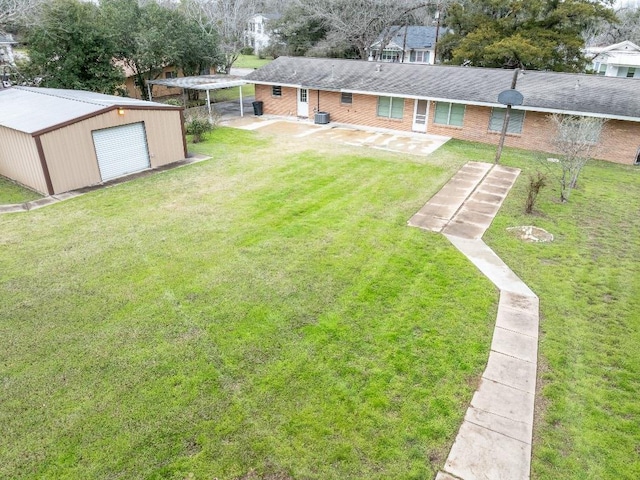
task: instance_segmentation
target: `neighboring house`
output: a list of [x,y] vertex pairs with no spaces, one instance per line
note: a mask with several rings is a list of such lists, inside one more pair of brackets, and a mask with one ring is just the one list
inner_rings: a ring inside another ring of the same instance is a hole
[[585,50],[585,54],[592,62],[592,70],[599,75],[618,77],[635,78],[640,78],[640,47],[629,41],[624,41],[616,44],[604,47],[590,47]]
[[0,66],[8,64],[13,66],[15,62],[13,51],[13,47],[16,43],[13,38],[9,33],[4,35],[0,34]]
[[[128,97],[140,99],[142,98],[141,93],[139,88],[137,88],[136,78],[132,69],[120,62],[117,64],[122,67],[125,73],[125,86]],[[181,93],[181,89],[168,87],[160,85],[153,86],[153,98],[163,98],[163,97],[179,95]],[[166,66],[158,77],[153,80],[178,78],[185,76],[181,70],[171,66]],[[200,75],[208,75],[215,74],[215,67],[204,68],[200,73]]]
[[105,182],[129,174],[183,160],[187,156],[182,108],[168,105],[84,91],[28,87],[11,87],[0,91],[0,103],[2,110],[0,117],[0,174],[47,196]]
[[255,54],[257,55],[269,45],[271,40],[271,34],[268,23],[281,18],[281,14],[255,14],[250,18],[247,29],[245,32],[245,46],[249,46],[253,48]]
[[408,63],[431,64],[435,64],[436,35],[439,35],[437,27],[425,26],[392,26],[386,31],[382,33],[369,49],[370,61]]
[[[430,66],[320,58],[280,57],[244,78],[255,85],[256,100],[262,101],[265,114],[307,117],[316,112],[328,112],[331,121],[398,130],[430,133],[466,140],[497,144],[506,108],[497,101],[499,93],[510,88],[513,70],[445,66]],[[625,78],[606,78],[594,75],[528,71],[518,78],[517,88],[524,96],[524,105],[513,108],[505,145],[532,150],[556,152],[550,140],[554,137],[553,125],[548,116],[552,113],[583,115],[608,119],[594,157],[629,164],[640,161],[640,98],[637,81]]]

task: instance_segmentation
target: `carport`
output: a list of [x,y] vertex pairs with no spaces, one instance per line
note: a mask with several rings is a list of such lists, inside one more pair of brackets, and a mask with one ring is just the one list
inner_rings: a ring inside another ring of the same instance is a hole
[[[226,75],[200,75],[202,76],[181,77],[177,78],[153,80],[146,82],[152,85],[161,85],[166,87],[181,88],[183,91],[188,90],[201,90],[206,91],[207,108],[210,117],[212,115],[210,95],[209,91],[239,86],[239,92],[240,114],[244,116],[242,88],[247,82],[240,76]],[[149,100],[152,101],[151,88],[147,85]]]

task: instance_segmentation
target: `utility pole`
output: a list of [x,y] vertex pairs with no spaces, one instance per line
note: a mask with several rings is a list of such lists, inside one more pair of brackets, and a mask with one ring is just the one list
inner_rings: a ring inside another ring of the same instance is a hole
[[436,30],[434,42],[434,53],[433,64],[435,65],[437,62],[437,48],[438,38],[440,26],[440,4],[438,1],[437,7],[436,14],[435,12],[436,24]]

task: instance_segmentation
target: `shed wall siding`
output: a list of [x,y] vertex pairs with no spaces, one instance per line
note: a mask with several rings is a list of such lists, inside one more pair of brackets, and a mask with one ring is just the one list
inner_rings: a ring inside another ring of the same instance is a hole
[[16,181],[28,187],[46,195],[48,194],[46,182],[35,142],[31,135],[11,129],[0,127],[0,174]]
[[[402,120],[377,117],[377,96],[369,95],[353,94],[353,103],[349,105],[340,104],[341,94],[337,92],[320,91],[320,111],[330,112],[330,121],[335,122],[405,131],[411,131],[413,122],[414,99],[405,99],[404,111]],[[640,122],[612,121],[605,125],[600,144],[593,152],[593,157],[618,163],[629,164],[634,162],[637,150],[640,145]],[[498,145],[500,136],[499,132],[489,132],[490,107],[467,105],[462,127],[438,125],[433,122],[435,113],[435,102],[430,103],[427,133],[448,136],[458,139]],[[550,141],[554,133],[553,126],[546,113],[526,111],[522,134],[508,134],[505,140],[506,146],[557,154],[556,150]],[[296,115],[296,89],[282,87],[282,97],[271,97],[271,86],[256,85],[256,99],[264,102],[264,112],[268,114],[291,116]],[[318,95],[316,90],[309,90],[310,118],[314,108],[318,108]]]
[[182,160],[184,156],[180,115],[180,110],[126,110],[124,115],[118,115],[116,109],[42,135],[41,139],[48,165],[55,194],[100,183],[101,179],[91,132],[95,130],[144,121],[150,158],[151,166],[156,167]]

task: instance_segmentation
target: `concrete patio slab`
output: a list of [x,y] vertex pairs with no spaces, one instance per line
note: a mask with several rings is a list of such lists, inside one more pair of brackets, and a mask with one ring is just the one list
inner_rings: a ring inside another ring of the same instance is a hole
[[531,445],[469,422],[463,422],[450,454],[445,464],[445,471],[458,479],[471,480],[527,480],[529,476]]
[[454,175],[409,221],[408,225],[437,232],[443,231],[470,196],[482,181],[491,168],[491,164],[476,162],[468,162],[462,167]]

